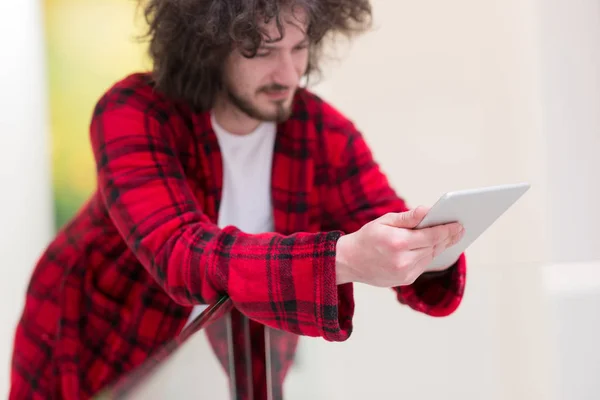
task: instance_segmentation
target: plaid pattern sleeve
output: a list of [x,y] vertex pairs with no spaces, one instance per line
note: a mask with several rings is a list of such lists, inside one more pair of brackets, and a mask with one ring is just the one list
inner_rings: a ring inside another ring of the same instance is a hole
[[227,294],[239,310],[250,318],[265,325],[300,335],[319,336],[332,341],[345,340],[350,334],[351,322],[343,309],[345,302],[339,300],[335,277],[335,247],[341,232],[297,233],[286,235],[271,233],[250,236],[233,227],[219,229],[205,214],[189,186],[179,156],[175,134],[170,128],[174,124],[169,115],[152,104],[134,104],[142,100],[125,92],[119,94],[120,98],[99,102],[91,126],[91,140],[97,167],[99,190],[111,219],[131,250],[150,274],[174,301],[185,306],[216,301],[220,295]]
[[[327,196],[326,210],[327,220],[325,225],[330,229],[339,229],[347,233],[354,232],[367,223],[389,212],[400,212],[408,210],[405,201],[397,195],[390,185],[387,178],[381,170],[361,133],[333,107],[325,104],[323,114],[324,125],[328,127],[328,134],[335,138],[328,142],[331,164],[330,189]],[[433,316],[446,316],[455,311],[462,299],[465,285],[466,271],[466,260],[463,254],[454,266],[443,272],[425,273],[411,285],[394,288],[400,303],[405,304],[417,311]]]

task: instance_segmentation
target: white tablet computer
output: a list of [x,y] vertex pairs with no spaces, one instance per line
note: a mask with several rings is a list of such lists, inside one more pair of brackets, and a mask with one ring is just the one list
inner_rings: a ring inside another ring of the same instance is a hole
[[530,183],[512,184],[449,192],[443,195],[431,208],[423,220],[416,228],[417,229],[453,222],[461,222],[466,232],[460,242],[438,255],[426,269],[433,269],[449,265],[455,261],[464,251],[530,188]]

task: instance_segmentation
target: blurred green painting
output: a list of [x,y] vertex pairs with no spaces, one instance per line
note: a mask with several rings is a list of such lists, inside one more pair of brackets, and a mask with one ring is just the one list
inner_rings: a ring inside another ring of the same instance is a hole
[[150,64],[146,55],[146,46],[138,37],[144,32],[143,15],[136,0],[45,0],[45,38],[48,67],[50,120],[53,182],[56,227],[58,228],[70,219],[95,188],[95,168],[89,141],[89,126],[94,106],[102,94],[113,84],[131,72],[149,69]]

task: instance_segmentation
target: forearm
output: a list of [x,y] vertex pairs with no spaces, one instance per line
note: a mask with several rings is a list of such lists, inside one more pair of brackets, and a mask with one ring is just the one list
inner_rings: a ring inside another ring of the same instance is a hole
[[160,246],[159,232],[153,232],[154,240],[142,240],[138,254],[155,255],[143,259],[149,270],[168,294],[178,303],[188,305],[214,302],[220,295],[228,295],[239,310],[250,318],[271,327],[305,336],[320,336],[333,341],[345,340],[350,334],[354,303],[351,285],[337,286],[335,278],[336,270],[336,244],[341,232],[302,233],[286,236],[274,233],[255,235],[246,234],[233,227],[219,229],[212,225],[197,223],[186,225],[180,233],[173,234]]
[[320,336],[333,341],[345,340],[350,334],[354,306],[352,285],[336,286],[336,245],[341,232],[301,233],[285,236],[276,234],[248,235],[238,232],[230,244],[219,246],[212,262],[219,275],[216,284],[220,286],[227,285],[227,292],[239,310],[253,319],[266,325],[305,336]]

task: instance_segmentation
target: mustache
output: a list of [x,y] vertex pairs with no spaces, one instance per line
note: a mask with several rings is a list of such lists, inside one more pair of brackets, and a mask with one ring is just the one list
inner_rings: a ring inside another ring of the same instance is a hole
[[273,84],[267,85],[259,88],[257,92],[265,92],[282,91],[290,89],[290,87],[274,83]]

